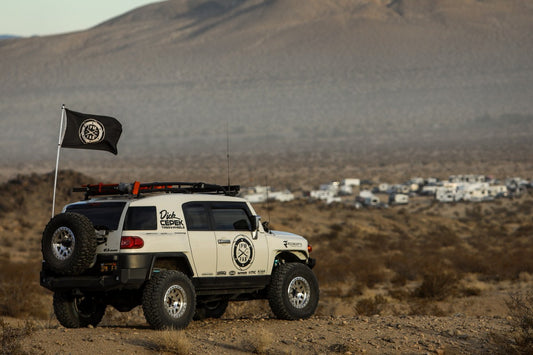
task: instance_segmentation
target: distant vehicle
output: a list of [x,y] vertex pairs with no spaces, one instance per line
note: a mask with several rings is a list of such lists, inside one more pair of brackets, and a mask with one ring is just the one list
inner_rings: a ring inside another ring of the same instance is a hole
[[409,196],[405,194],[392,194],[390,195],[389,196],[389,204],[394,205],[401,205],[408,204],[409,202]]

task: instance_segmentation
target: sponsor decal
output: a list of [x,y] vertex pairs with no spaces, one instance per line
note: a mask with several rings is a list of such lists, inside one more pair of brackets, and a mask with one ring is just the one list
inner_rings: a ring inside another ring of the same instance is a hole
[[219,276],[225,276],[227,274],[226,271],[218,271],[217,274]]
[[256,273],[256,271],[249,271],[250,276],[251,275],[255,275]]
[[244,275],[249,274],[245,271],[243,272],[239,272],[236,274],[240,275]]
[[87,119],[80,125],[79,132],[79,138],[83,144],[92,144],[101,142],[105,137],[105,129],[103,124],[99,121],[95,119]]
[[253,262],[255,257],[255,254],[252,242],[249,239],[249,238],[243,235],[238,235],[235,239],[232,246],[233,262],[237,269],[243,271],[249,268]]
[[258,270],[258,274],[265,274],[266,272],[266,270]]
[[236,272],[232,270],[232,271],[229,272],[229,275],[232,276],[236,274]]
[[182,219],[178,217],[174,211],[170,212],[166,210],[162,210],[159,212],[160,218],[160,224],[162,228],[167,229],[184,229],[185,227]]
[[293,247],[302,247],[302,243],[298,242],[295,242],[283,241],[283,243],[286,248]]

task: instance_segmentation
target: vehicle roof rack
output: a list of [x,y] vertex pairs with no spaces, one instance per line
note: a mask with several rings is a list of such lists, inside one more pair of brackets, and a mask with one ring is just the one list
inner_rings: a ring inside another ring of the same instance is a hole
[[73,192],[85,192],[85,199],[87,200],[93,196],[120,195],[132,195],[138,198],[141,194],[148,193],[159,193],[163,192],[170,193],[180,193],[187,194],[194,193],[217,194],[221,194],[229,196],[233,196],[237,195],[240,189],[240,185],[234,185],[224,186],[213,184],[208,184],[200,182],[163,182],[141,183],[136,181],[132,183],[102,184],[104,183],[94,184],[88,184],[73,188]]

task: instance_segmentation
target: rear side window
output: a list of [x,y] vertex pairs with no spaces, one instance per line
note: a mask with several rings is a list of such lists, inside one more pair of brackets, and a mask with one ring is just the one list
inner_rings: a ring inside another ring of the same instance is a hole
[[238,230],[249,231],[251,230],[251,226],[249,218],[245,210],[240,208],[222,208],[220,209],[213,209],[212,211],[215,224],[215,230],[224,231]]
[[66,208],[66,212],[72,212],[81,214],[87,217],[92,223],[95,228],[98,229],[117,230],[119,225],[120,219],[126,202],[96,202],[94,203],[87,203],[71,205]]
[[157,223],[156,206],[140,206],[138,207],[129,207],[125,217],[124,226],[124,230],[157,230]]
[[205,206],[201,204],[185,204],[183,207],[187,229],[191,231],[203,231],[210,230],[209,220],[208,217],[208,213]]

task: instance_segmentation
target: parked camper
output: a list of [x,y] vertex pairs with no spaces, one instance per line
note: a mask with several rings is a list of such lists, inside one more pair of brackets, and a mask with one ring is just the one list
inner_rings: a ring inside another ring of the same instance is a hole
[[281,191],[271,192],[268,197],[277,201],[284,202],[288,202],[294,200],[295,197],[294,196],[289,190],[283,190],[285,191]]
[[392,194],[390,195],[389,196],[389,204],[396,205],[401,205],[408,204],[409,202],[409,196],[405,194]]
[[324,200],[326,201],[327,200],[332,198],[336,196],[336,193],[333,192],[329,190],[314,190],[310,192],[310,197],[315,199]]
[[437,201],[442,202],[454,202],[455,200],[455,189],[450,188],[450,187],[443,186],[437,188],[435,197]]
[[489,196],[491,196],[495,198],[506,197],[508,197],[508,190],[506,186],[502,185],[496,185],[494,186],[490,186],[488,190]]
[[378,191],[384,193],[388,191],[390,187],[390,185],[386,183],[380,183],[378,187]]
[[371,192],[367,190],[362,190],[356,200],[356,202],[360,202],[361,203],[365,206],[376,206],[380,203],[380,199]]
[[438,186],[424,186],[419,194],[427,196],[434,195],[436,194],[436,190],[438,189]]
[[360,179],[352,178],[348,178],[343,180],[342,181],[342,185],[355,187],[360,186]]

